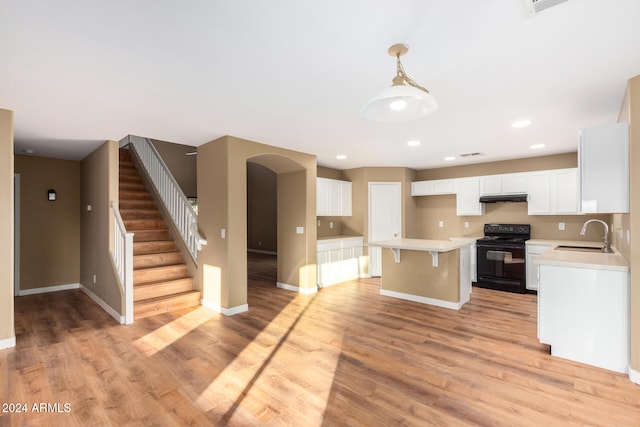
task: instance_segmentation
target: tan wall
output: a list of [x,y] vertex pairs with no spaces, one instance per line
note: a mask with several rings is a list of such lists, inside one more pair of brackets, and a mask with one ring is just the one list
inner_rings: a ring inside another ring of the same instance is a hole
[[[243,306],[247,301],[247,270],[246,255],[247,245],[246,182],[247,178],[246,167],[248,161],[266,166],[278,174],[278,281],[302,288],[316,288],[316,246],[315,199],[316,160],[314,156],[227,136],[203,145],[198,148],[199,227],[208,243],[199,254],[199,271],[200,281],[203,285],[203,298],[209,303],[225,309]],[[298,226],[304,227],[304,234],[295,233]],[[223,227],[226,231],[226,238],[220,237]],[[286,264],[281,264],[279,259],[286,260]],[[290,178],[294,178],[299,183],[293,183]]]
[[[119,286],[110,253],[113,243],[113,217],[111,205],[113,201],[118,201],[118,143],[114,141],[107,141],[81,162],[81,244],[80,283],[120,314],[124,312],[124,299]],[[91,211],[87,210],[87,205],[91,205]],[[94,274],[96,278],[95,284],[93,280]]]
[[[527,158],[493,162],[472,164],[461,166],[456,166],[423,170],[416,172],[416,180],[446,179],[450,178],[467,177],[520,172],[577,167],[577,152],[562,154]],[[576,144],[578,139],[576,134]]]
[[3,347],[9,345],[8,341],[15,340],[14,319],[14,251],[13,247],[14,225],[14,194],[13,190],[14,180],[13,128],[13,112],[8,110],[0,109],[0,201],[0,235],[4,236],[0,245],[0,343],[4,343]]
[[630,326],[631,330],[630,361],[630,366],[636,373],[640,372],[640,274],[633,273],[640,271],[640,244],[634,242],[640,242],[640,101],[640,75],[628,80],[626,96],[622,106],[619,121],[627,121],[630,125],[629,146],[630,144],[630,213],[625,215],[616,215],[614,220],[622,230],[630,230],[630,245],[621,242],[620,247],[623,253],[630,263],[631,272],[630,283],[631,287],[630,296],[630,309],[631,315]]
[[186,197],[195,198],[197,195],[197,171],[196,173],[197,161],[196,156],[193,155],[187,156],[186,153],[197,151],[195,147],[173,143],[153,140],[153,144],[170,171]]
[[401,263],[396,263],[392,250],[382,249],[383,272],[381,289],[456,303],[460,301],[460,260],[459,250],[438,253],[438,267],[433,267],[431,254],[423,251],[401,250]]
[[277,175],[269,169],[258,164],[247,162],[247,247],[250,249],[273,252],[277,252],[277,195],[278,191],[277,187],[278,183]]
[[[80,283],[80,162],[21,155],[15,155],[15,172],[20,174],[20,289],[25,290],[58,285]],[[57,195],[57,201],[48,201],[46,192],[53,188]]]

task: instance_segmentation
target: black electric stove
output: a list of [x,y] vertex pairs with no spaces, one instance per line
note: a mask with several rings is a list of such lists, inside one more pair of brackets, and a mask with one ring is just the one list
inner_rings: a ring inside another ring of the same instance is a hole
[[531,226],[527,224],[484,224],[484,237],[476,240],[477,254],[477,286],[485,288],[522,293],[526,293],[526,256],[525,243],[530,237]]

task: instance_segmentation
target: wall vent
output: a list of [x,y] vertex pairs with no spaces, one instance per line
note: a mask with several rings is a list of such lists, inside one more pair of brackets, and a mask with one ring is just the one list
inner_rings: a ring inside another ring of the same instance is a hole
[[533,15],[564,2],[569,0],[524,0],[526,8],[529,14]]
[[463,158],[473,157],[477,156],[481,156],[482,154],[483,153],[475,152],[471,152],[473,153],[468,153],[460,154],[459,156]]

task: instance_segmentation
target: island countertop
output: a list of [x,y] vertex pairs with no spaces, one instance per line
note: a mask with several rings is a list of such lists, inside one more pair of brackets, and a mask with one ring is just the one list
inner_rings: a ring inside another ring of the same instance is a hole
[[381,241],[367,242],[366,245],[376,247],[406,250],[424,251],[431,252],[447,252],[471,245],[473,243],[469,241],[432,240],[424,239],[416,239],[405,238],[399,239]]

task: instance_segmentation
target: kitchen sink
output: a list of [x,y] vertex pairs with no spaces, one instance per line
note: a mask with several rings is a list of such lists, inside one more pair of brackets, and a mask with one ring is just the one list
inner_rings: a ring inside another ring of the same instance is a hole
[[564,245],[560,245],[555,247],[555,250],[567,251],[582,252],[603,252],[603,248],[602,247],[592,246],[580,246]]

